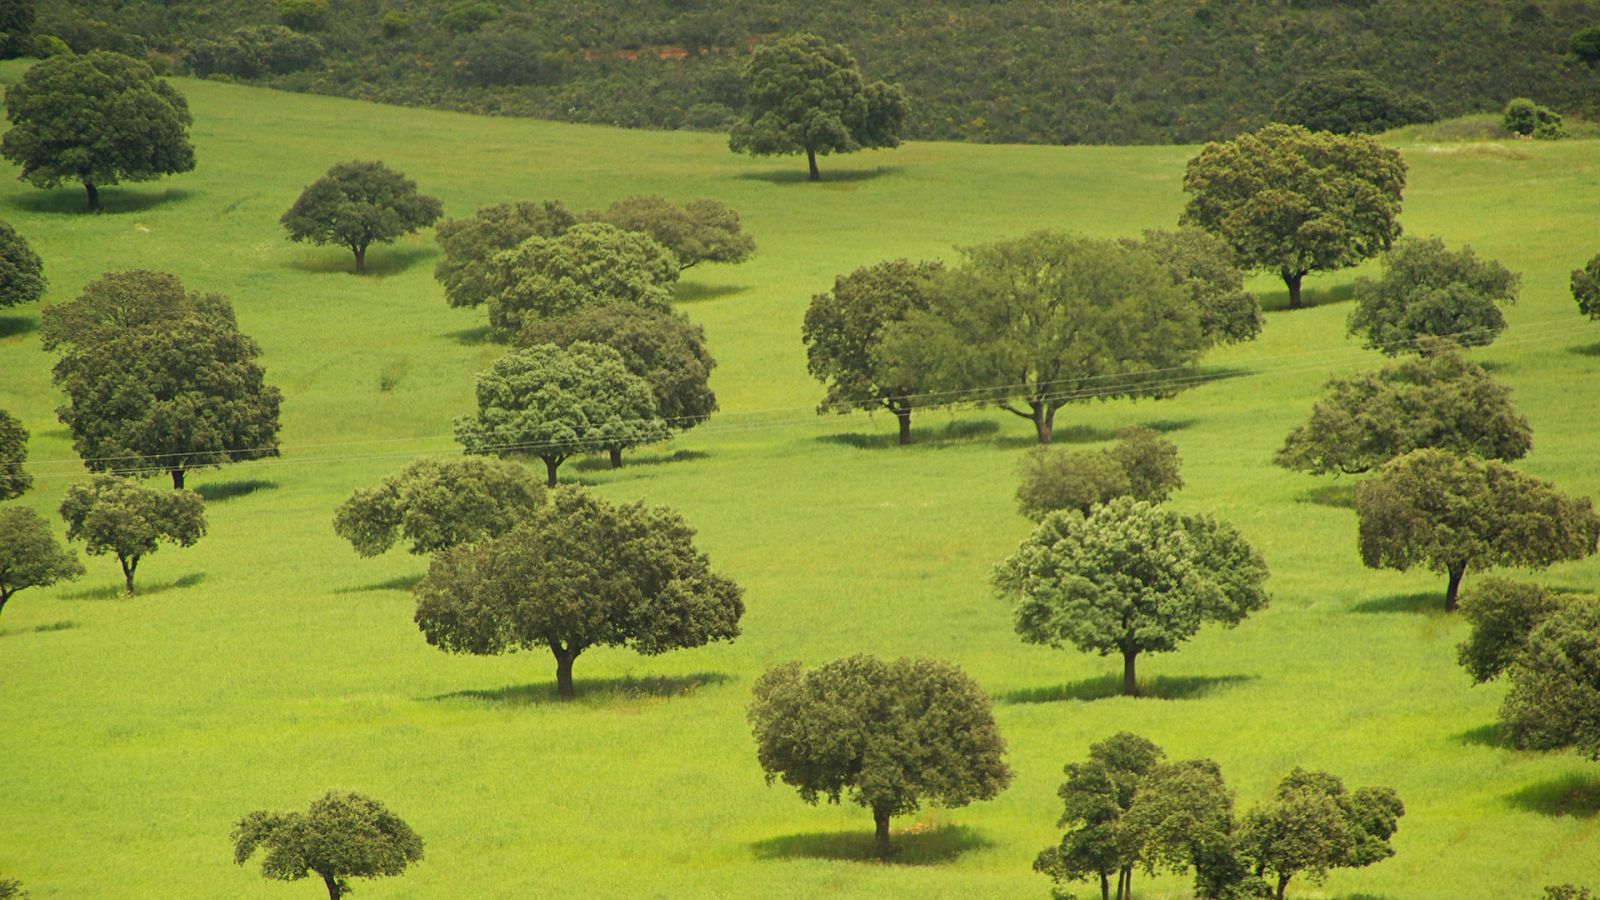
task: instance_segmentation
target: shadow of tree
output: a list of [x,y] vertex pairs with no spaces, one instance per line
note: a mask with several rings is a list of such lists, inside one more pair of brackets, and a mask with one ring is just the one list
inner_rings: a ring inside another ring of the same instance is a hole
[[[99,187],[99,196],[102,208],[98,215],[116,215],[143,212],[165,204],[179,202],[191,196],[193,192],[179,188],[169,188],[158,190],[136,190],[121,186]],[[13,195],[5,201],[8,206],[31,213],[88,214],[86,195],[80,184],[51,190]]]
[[64,593],[61,595],[62,599],[75,600],[103,600],[136,599],[162,593],[170,590],[195,586],[203,582],[205,578],[205,572],[196,572],[170,581],[150,583],[135,580],[135,592],[131,597],[123,590],[123,584],[119,581],[114,584]]
[[1590,344],[1578,345],[1567,348],[1567,352],[1578,355],[1590,357],[1600,357],[1600,342]]
[[[663,676],[584,679],[578,671],[574,677],[575,699],[570,702],[586,705],[604,705],[615,702],[673,698],[691,695],[703,687],[723,684],[733,680],[731,676],[721,673],[702,672],[679,676]],[[466,700],[510,706],[526,706],[564,703],[557,693],[554,681],[549,681],[484,690],[463,690],[426,698],[431,701]]]
[[1297,502],[1308,503],[1339,508],[1354,508],[1354,499],[1355,483],[1349,481],[1318,486],[1302,493],[1295,498]]
[[[755,842],[749,845],[758,860],[816,859],[853,862],[878,863],[872,831],[868,828],[861,831],[807,833],[782,836]],[[893,865],[937,865],[953,861],[965,853],[994,846],[993,842],[973,828],[954,824],[922,829],[914,824],[903,832],[891,831],[892,854],[886,863]]]
[[0,339],[36,332],[39,326],[39,320],[37,316],[29,315],[18,315],[16,316],[0,316]]
[[75,629],[81,627],[80,623],[69,620],[56,621],[58,622],[40,624],[30,628],[8,629],[0,629],[0,638],[17,635],[32,633],[47,633]]
[[[957,420],[946,423],[943,427],[930,429],[913,425],[912,443],[907,449],[923,446],[940,446],[969,441],[997,433],[1000,429],[1000,424],[989,420]],[[897,428],[891,415],[886,420],[891,423],[891,430],[872,433],[851,432],[819,436],[815,440],[820,442],[840,444],[857,449],[881,450],[899,448]]]
[[258,491],[275,489],[279,486],[276,481],[261,479],[242,479],[230,481],[202,484],[191,489],[208,502],[220,502],[254,493]]
[[1576,773],[1527,786],[1507,796],[1506,800],[1511,805],[1522,810],[1548,816],[1569,816],[1586,819],[1600,813],[1600,776],[1583,773]]
[[691,303],[716,299],[740,293],[749,290],[749,286],[739,285],[714,285],[689,281],[678,281],[674,293],[674,302],[685,303]]
[[414,575],[397,576],[384,581],[362,586],[340,588],[335,590],[335,594],[350,594],[393,590],[398,591],[409,591],[413,588],[425,577],[423,573],[412,574]]
[[1453,735],[1453,739],[1458,743],[1467,746],[1480,746],[1501,749],[1510,748],[1502,735],[1498,725],[1492,723],[1475,727]]
[[[1355,300],[1355,282],[1346,283],[1324,288],[1302,288],[1302,302],[1305,309]],[[1258,293],[1258,299],[1263,312],[1277,312],[1288,311],[1289,298],[1287,289]]]
[[1395,595],[1363,601],[1352,607],[1353,612],[1364,614],[1412,614],[1445,615],[1444,606],[1444,591],[1434,591]]
[[[418,246],[392,247],[375,244],[368,252],[365,271],[361,277],[381,278],[401,273],[415,264],[439,255],[438,247]],[[291,260],[286,265],[304,272],[321,274],[338,273],[355,275],[353,256],[346,251],[342,254],[336,254],[333,248],[328,248],[328,252]]]
[[645,467],[710,458],[711,453],[705,451],[681,449],[670,452],[624,454],[622,469],[612,470],[608,456],[586,456],[569,464],[574,470],[586,472],[595,471],[616,472],[624,472],[631,468]]
[[[1020,704],[1047,703],[1074,700],[1087,702],[1121,696],[1122,681],[1120,676],[1109,674],[1103,676],[1052,686],[1019,690],[1000,695],[996,699],[1003,703]],[[1157,676],[1153,679],[1139,679],[1139,699],[1179,700],[1200,698],[1232,685],[1257,680],[1260,676],[1235,674],[1220,676]]]
[[737,177],[743,180],[754,180],[777,184],[824,185],[868,181],[900,173],[904,168],[897,165],[881,165],[873,168],[857,169],[831,169],[824,165],[818,165],[821,173],[819,182],[808,181],[808,172],[802,159],[800,167],[741,173]]
[[487,324],[445,333],[447,337],[462,345],[472,346],[489,343],[498,343],[495,337],[493,328]]

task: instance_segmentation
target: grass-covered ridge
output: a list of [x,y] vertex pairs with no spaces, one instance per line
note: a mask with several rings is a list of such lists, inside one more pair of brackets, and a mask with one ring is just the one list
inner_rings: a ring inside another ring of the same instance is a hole
[[[123,600],[114,562],[90,557],[86,579],[13,599],[0,628],[0,870],[40,896],[303,896],[317,886],[273,884],[231,864],[230,825],[248,810],[300,808],[332,787],[378,796],[426,839],[426,858],[401,878],[357,886],[364,896],[1046,896],[1031,859],[1055,838],[1061,765],[1121,728],[1147,734],[1175,757],[1214,756],[1247,808],[1296,765],[1329,769],[1353,784],[1393,784],[1407,804],[1392,860],[1293,891],[1299,897],[1522,897],[1560,880],[1599,885],[1600,768],[1574,757],[1504,750],[1491,729],[1503,687],[1471,688],[1454,655],[1466,626],[1440,613],[1442,577],[1362,570],[1343,480],[1296,475],[1268,463],[1329,376],[1382,364],[1343,333],[1351,272],[1308,281],[1309,311],[1270,314],[1260,341],[1211,353],[1206,366],[1239,373],[1167,401],[1070,406],[1057,418],[1060,442],[1096,446],[1126,423],[1156,424],[1181,448],[1187,485],[1171,502],[1233,521],[1271,566],[1269,610],[1140,664],[1148,700],[1114,698],[1116,661],[1022,645],[987,578],[1029,528],[1013,502],[1016,460],[1034,440],[1026,423],[1000,412],[924,413],[912,448],[896,448],[892,417],[814,415],[821,388],[806,375],[798,328],[808,298],[853,267],[895,256],[954,258],[951,248],[1047,227],[1118,236],[1175,223],[1186,148],[1006,148],[930,143],[837,159],[817,186],[793,162],[734,157],[718,135],[660,134],[408,110],[180,80],[195,113],[196,172],[104,192],[107,215],[80,216],[81,191],[44,192],[0,179],[0,212],[44,257],[55,303],[107,269],[141,266],[175,271],[190,288],[228,293],[284,400],[283,458],[196,473],[189,483],[209,499],[210,534],[193,549],[162,548],[141,566],[142,595]],[[428,233],[371,251],[369,278],[350,276],[348,253],[287,243],[276,218],[333,161],[380,157],[460,216],[493,201],[552,198],[590,209],[635,192],[718,198],[737,208],[762,249],[746,265],[694,268],[680,288],[679,307],[707,329],[721,414],[614,473],[598,458],[565,468],[612,499],[672,505],[696,528],[714,567],[743,584],[749,609],[738,642],[652,658],[596,649],[583,657],[575,706],[555,703],[549,656],[452,657],[428,647],[413,624],[409,590],[426,563],[398,552],[364,561],[332,533],[333,507],[423,453],[454,453],[449,421],[470,408],[472,377],[502,350],[485,342],[481,314],[449,309],[430,273],[438,253]],[[744,713],[754,676],[777,660],[819,662],[856,651],[940,656],[961,665],[992,695],[1017,779],[998,800],[900,823],[898,865],[869,864],[872,818],[856,807],[814,809],[762,779]],[[1518,467],[1581,494],[1600,494],[1591,433],[1600,408],[1600,328],[1578,316],[1565,282],[1596,249],[1595,143],[1437,144],[1403,143],[1411,173],[1403,221],[1408,232],[1464,242],[1525,276],[1507,334],[1481,352],[1533,424],[1535,449]],[[59,424],[35,306],[0,313],[0,402],[32,431],[29,504],[50,516],[80,467]],[[1600,560],[1538,575],[1553,587],[1600,590]],[[1185,897],[1188,879],[1139,877],[1141,897]],[[1255,281],[1269,308],[1285,303],[1281,283]]]

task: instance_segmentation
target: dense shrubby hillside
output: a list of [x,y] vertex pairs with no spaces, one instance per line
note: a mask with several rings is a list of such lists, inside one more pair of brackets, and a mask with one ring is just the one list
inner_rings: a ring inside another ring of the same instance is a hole
[[[58,35],[75,48],[138,45],[172,56],[177,67],[264,81],[272,86],[409,104],[630,126],[722,128],[740,107],[739,68],[752,43],[772,34],[806,28],[852,46],[870,77],[903,82],[914,103],[911,136],[1007,142],[1126,143],[1186,142],[1234,134],[1267,121],[1277,99],[1309,75],[1336,69],[1361,69],[1434,103],[1443,115],[1500,109],[1513,96],[1528,96],[1566,112],[1591,112],[1600,76],[1567,50],[1572,34],[1600,20],[1597,0],[1401,0],[1107,0],[1071,3],[868,0],[843,5],[769,0],[734,5],[698,0],[652,0],[623,4],[586,0],[277,0],[272,4],[239,0],[41,0],[38,31]],[[301,42],[278,41],[260,26],[282,23],[317,40],[321,60]]]

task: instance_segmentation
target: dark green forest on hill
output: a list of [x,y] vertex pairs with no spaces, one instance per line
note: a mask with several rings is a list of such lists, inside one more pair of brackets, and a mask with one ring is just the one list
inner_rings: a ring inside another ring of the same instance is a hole
[[1444,116],[1500,110],[1511,97],[1528,96],[1568,114],[1592,115],[1600,76],[1569,50],[1572,35],[1600,21],[1597,0],[1395,0],[1102,0],[1095,2],[893,0],[829,3],[771,0],[734,4],[687,0],[272,0],[41,0],[35,33],[56,35],[73,49],[146,50],[183,71],[297,90],[420,106],[636,127],[723,129],[742,107],[739,71],[752,45],[777,34],[806,29],[851,46],[868,77],[903,83],[912,103],[910,138],[1039,143],[1162,143],[1224,138],[1270,121],[1277,99],[1307,78],[1333,70],[1363,69],[1401,93],[1425,98]]

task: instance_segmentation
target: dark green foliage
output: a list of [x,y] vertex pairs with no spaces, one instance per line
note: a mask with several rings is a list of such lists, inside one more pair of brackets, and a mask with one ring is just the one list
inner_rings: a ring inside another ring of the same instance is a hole
[[323,47],[316,39],[279,25],[241,27],[218,39],[201,39],[187,42],[180,56],[181,62],[190,73],[200,78],[219,72],[235,78],[249,79],[295,72],[315,65],[323,55]]
[[1543,140],[1559,139],[1567,136],[1562,116],[1554,110],[1536,103],[1530,99],[1523,97],[1509,101],[1504,110],[1502,122],[1505,129],[1513,134]]
[[494,293],[491,260],[500,252],[514,249],[531,237],[555,238],[575,224],[577,220],[559,201],[545,201],[541,204],[526,201],[513,204],[500,204],[479,209],[472,217],[441,221],[435,231],[435,238],[444,253],[436,267],[435,278],[443,285],[448,303],[454,307],[473,307],[487,302]]
[[34,0],[8,0],[0,5],[0,59],[11,59],[29,54],[33,43],[36,12]]
[[259,849],[263,851],[262,877],[292,882],[314,874],[322,879],[331,900],[338,900],[351,890],[347,879],[395,876],[423,857],[423,841],[405,822],[375,799],[354,793],[332,791],[312,803],[306,812],[273,813],[263,810],[254,811],[237,822],[232,834],[235,864],[244,865]]
[[1571,53],[1587,64],[1591,66],[1600,61],[1600,25],[1591,25],[1576,32],[1572,35],[1568,45]]
[[1118,442],[1105,452],[1118,463],[1128,477],[1131,496],[1139,500],[1162,502],[1169,498],[1171,492],[1183,487],[1177,447],[1156,430],[1140,426],[1131,426],[1116,431]]
[[1544,617],[1527,636],[1525,647],[1506,670],[1510,686],[1500,712],[1501,729],[1514,747],[1537,750],[1574,749],[1591,760],[1600,760],[1600,602],[1589,599],[1565,603]]
[[[1590,889],[1569,884],[1563,884],[1545,887],[1541,900],[1596,900],[1596,895]],[[1600,42],[1600,33],[1595,38]],[[1596,53],[1600,55],[1600,48],[1597,48]]]
[[336,510],[333,529],[363,556],[380,556],[402,537],[411,543],[407,551],[417,555],[500,535],[524,520],[543,503],[544,489],[522,464],[503,460],[474,458],[443,460],[422,457],[374,488],[358,490]]
[[1571,291],[1582,313],[1592,319],[1600,319],[1600,254],[1589,260],[1582,269],[1574,270],[1571,275]]
[[876,827],[876,845],[880,858],[890,855],[889,824],[891,817],[914,812],[926,801],[948,809],[995,797],[1010,783],[1012,773],[1002,760],[1005,745],[994,720],[990,700],[977,683],[955,666],[938,660],[903,658],[888,662],[860,654],[806,670],[797,662],[771,667],[756,680],[749,714],[760,763],[769,783],[782,779],[812,805],[824,798],[835,804],[845,798],[872,811]]
[[31,249],[25,239],[8,224],[0,222],[0,308],[33,302],[42,297],[45,287],[42,261]]
[[944,270],[940,262],[912,262],[900,259],[876,264],[837,278],[832,291],[814,295],[806,312],[802,329],[809,372],[826,386],[826,395],[817,410],[844,413],[859,409],[886,408],[900,420],[900,444],[910,443],[910,417],[915,406],[924,401],[918,385],[891,380],[882,349],[886,328],[902,320],[913,310],[927,310],[934,283]]
[[1013,605],[1016,631],[1025,642],[1060,648],[1065,643],[1101,655],[1120,654],[1124,661],[1123,694],[1136,696],[1135,660],[1140,653],[1168,652],[1195,635],[1205,622],[1218,622],[1231,627],[1269,603],[1261,586],[1268,574],[1265,563],[1232,526],[1204,516],[1188,516],[1124,496],[1094,507],[1087,517],[1073,510],[1049,513],[1013,555],[996,566],[992,580],[999,596]]
[[623,230],[605,223],[581,223],[552,238],[534,236],[491,258],[487,281],[490,324],[502,335],[512,336],[528,321],[565,315],[585,307],[624,302],[664,312],[671,310],[672,285],[679,277],[678,263],[669,250],[644,233]]
[[430,644],[450,652],[492,655],[519,649],[548,648],[557,660],[557,690],[562,698],[573,697],[572,664],[589,647],[628,647],[645,656],[737,637],[743,612],[742,591],[734,582],[710,571],[708,558],[692,546],[693,531],[675,511],[636,504],[614,505],[581,488],[568,486],[551,491],[548,503],[506,534],[474,545],[453,547],[434,554],[427,576],[414,588],[418,603],[415,620]]
[[635,195],[618,201],[588,217],[627,230],[647,234],[673,253],[681,269],[688,269],[702,262],[738,263],[746,260],[755,250],[755,241],[743,232],[737,212],[715,199],[697,199],[680,206],[658,195]]
[[20,496],[32,486],[32,477],[24,469],[27,456],[28,433],[19,420],[5,410],[0,410],[0,500],[7,500]]
[[88,555],[114,555],[122,568],[127,594],[134,594],[134,575],[141,559],[157,550],[160,543],[167,542],[187,547],[195,544],[206,532],[203,498],[188,490],[157,491],[145,488],[128,479],[112,475],[96,475],[90,481],[70,485],[60,506],[60,513],[68,526],[67,540],[84,540]]
[[84,570],[73,554],[61,545],[44,519],[32,510],[21,506],[0,507],[0,612],[11,597],[21,590],[30,587],[41,587],[78,577]]
[[567,62],[561,55],[549,52],[542,46],[537,35],[523,28],[478,30],[458,37],[453,46],[455,76],[464,84],[481,87],[501,85],[548,85],[560,82]]
[[520,346],[550,344],[565,348],[579,342],[599,343],[618,351],[628,372],[647,381],[656,402],[656,412],[669,427],[686,430],[707,419],[717,408],[716,398],[709,386],[709,376],[716,363],[704,347],[704,330],[678,314],[621,303],[586,307],[556,319],[537,319],[525,322],[515,341]]
[[1495,381],[1485,370],[1445,345],[1435,352],[1372,372],[1328,381],[1324,398],[1315,404],[1310,419],[1290,433],[1273,460],[1278,465],[1315,474],[1364,472],[1418,448],[1440,448],[1490,459],[1512,461],[1524,457],[1532,446],[1531,426],[1512,406],[1509,387]]
[[1468,347],[1491,344],[1506,327],[1499,305],[1515,303],[1521,279],[1494,260],[1480,260],[1468,246],[1452,253],[1438,237],[1400,239],[1382,259],[1383,270],[1379,280],[1359,278],[1356,288],[1357,302],[1348,323],[1350,333],[1364,338],[1364,345],[1389,355],[1430,351],[1423,338],[1435,338]]
[[1417,565],[1449,576],[1444,609],[1454,610],[1463,573],[1500,566],[1543,567],[1562,560],[1577,559],[1595,553],[1600,524],[1588,498],[1569,498],[1548,482],[1521,473],[1499,463],[1459,456],[1446,450],[1420,449],[1387,462],[1374,477],[1356,486],[1355,506],[1359,519],[1359,552],[1366,567],[1405,570]]
[[1458,662],[1478,684],[1498,678],[1527,649],[1529,636],[1538,625],[1567,602],[1559,595],[1550,593],[1540,585],[1497,578],[1487,578],[1462,593],[1460,604],[1463,617],[1472,628],[1468,638],[1458,646]]
[[1103,451],[1075,452],[1038,447],[1023,457],[1019,465],[1021,480],[1017,493],[1020,513],[1037,522],[1050,512],[1072,508],[1087,515],[1094,506],[1120,496],[1130,496],[1137,500],[1161,502],[1183,485],[1176,446],[1152,429],[1134,427],[1119,431],[1120,443]]
[[884,329],[877,378],[890,385],[915,385],[947,402],[964,400],[996,406],[1033,422],[1040,443],[1050,443],[1056,411],[1068,403],[1096,398],[1171,396],[1187,386],[1206,342],[1188,291],[1178,286],[1156,256],[1107,240],[1050,232],[1037,232],[1018,239],[964,249],[966,263],[938,278],[927,309],[913,309]]
[[1208,144],[1188,163],[1183,185],[1190,198],[1180,220],[1220,236],[1234,251],[1243,266],[1279,273],[1289,290],[1290,308],[1301,307],[1301,282],[1307,273],[1348,268],[1390,247],[1400,232],[1398,218],[1407,169],[1398,152],[1362,135],[1341,136],[1288,125],[1273,124],[1223,143]]
[[377,161],[353,161],[334,165],[325,176],[308,186],[280,220],[291,240],[346,247],[354,253],[356,272],[364,271],[365,252],[370,244],[391,242],[401,236],[432,224],[442,215],[442,208],[437,198],[417,193],[415,182]]
[[478,376],[476,390],[478,413],[456,419],[455,436],[468,453],[517,458],[537,457],[547,464],[547,485],[555,487],[557,469],[571,454],[609,450],[614,468],[621,465],[621,450],[665,439],[669,432],[657,413],[650,384],[628,371],[620,353],[607,346],[577,341],[564,349],[547,343],[509,352]]
[[1339,134],[1375,134],[1405,125],[1435,121],[1438,117],[1437,109],[1423,97],[1400,93],[1367,72],[1359,69],[1340,69],[1315,74],[1302,81],[1277,101],[1274,116],[1276,121]]
[[169,472],[175,487],[182,487],[187,470],[277,455],[279,391],[265,383],[255,343],[236,329],[228,300],[218,295],[186,294],[175,276],[138,270],[109,274],[87,285],[79,299],[45,309],[41,332],[46,348],[64,351],[53,377],[70,401],[56,412],[73,434],[74,445],[90,471],[134,473]]
[[910,109],[902,88],[882,82],[865,83],[850,52],[843,45],[831,44],[814,34],[800,33],[755,46],[743,73],[747,106],[744,119],[733,127],[729,141],[730,150],[759,156],[806,153],[811,181],[820,179],[815,156],[874,148],[897,147]]
[[308,31],[321,29],[326,23],[330,10],[329,0],[271,0],[271,5],[282,24],[299,31]]
[[1260,875],[1275,875],[1275,898],[1282,900],[1288,882],[1301,873],[1319,885],[1330,869],[1364,867],[1394,855],[1389,842],[1405,809],[1395,790],[1387,787],[1370,787],[1347,792],[1341,780],[1325,772],[1307,771],[1297,767],[1281,782],[1273,799],[1251,810],[1239,824],[1235,851]]
[[1251,340],[1260,334],[1262,324],[1260,307],[1255,296],[1244,290],[1244,274],[1238,267],[1232,250],[1223,240],[1198,228],[1181,228],[1174,230],[1145,230],[1140,240],[1125,239],[1123,243],[1131,248],[1147,250],[1167,267],[1175,283],[1188,289],[1199,314],[1201,332],[1214,344],[1227,344]]
[[100,209],[97,188],[126,181],[142,181],[194,169],[195,160],[187,131],[191,119],[185,99],[142,61],[114,52],[96,51],[85,54],[50,58],[28,69],[20,83],[6,90],[7,119],[14,125],[0,141],[0,155],[21,167],[20,178],[42,188],[52,188],[66,181],[84,184],[90,212]]

